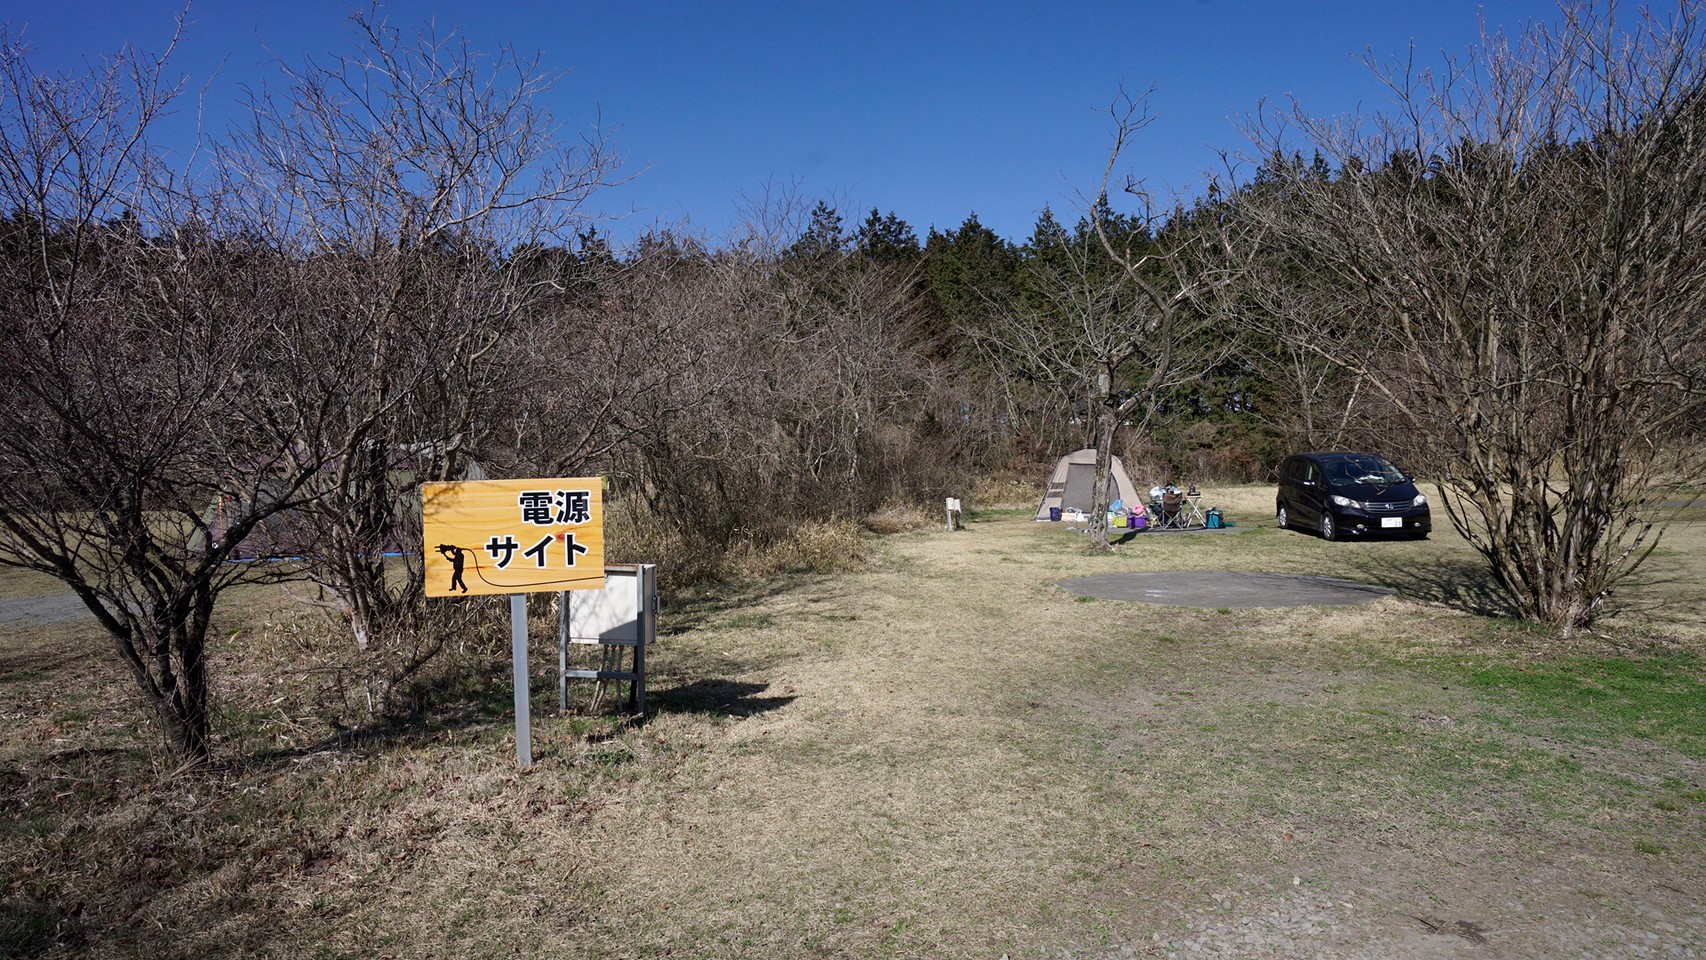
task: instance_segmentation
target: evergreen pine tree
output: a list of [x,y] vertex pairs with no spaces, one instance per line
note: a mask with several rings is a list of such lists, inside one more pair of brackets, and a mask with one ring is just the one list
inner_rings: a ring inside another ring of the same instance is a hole
[[874,206],[855,234],[854,245],[857,252],[875,262],[909,264],[916,262],[922,253],[918,239],[912,227],[893,212],[881,216]]

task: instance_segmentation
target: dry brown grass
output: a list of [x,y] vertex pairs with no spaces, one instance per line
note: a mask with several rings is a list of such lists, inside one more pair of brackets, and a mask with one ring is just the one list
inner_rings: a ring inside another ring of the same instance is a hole
[[[665,594],[673,594],[683,585],[746,580],[798,573],[835,573],[856,570],[864,564],[869,552],[862,525],[840,517],[786,528],[778,518],[754,518],[765,523],[767,529],[736,531],[737,541],[731,548],[692,539],[689,532],[647,517],[629,503],[615,504],[607,519],[607,558],[611,563],[655,562]],[[914,507],[911,513],[895,508],[875,514],[876,526],[864,525],[878,533],[884,524],[894,529],[916,529],[914,522],[924,515]]]
[[[987,957],[1164,944],[1221,902],[1214,894],[1277,896],[1297,882],[1353,912],[1319,946],[1401,955],[1418,914],[1481,922],[1500,956],[1571,955],[1542,936],[1574,916],[1698,932],[1706,884],[1706,759],[1664,738],[1632,739],[1524,710],[1464,681],[1472,664],[1537,642],[1524,628],[1467,611],[1457,598],[1476,595],[1472,553],[1447,534],[1424,543],[1333,544],[1272,529],[1269,488],[1204,490],[1240,524],[1231,533],[1133,538],[1109,556],[1091,556],[1061,527],[1008,518],[891,536],[855,571],[770,581],[669,612],[652,661],[655,714],[641,724],[583,712],[557,718],[544,671],[535,689],[537,768],[513,770],[503,660],[453,690],[418,724],[325,743],[291,694],[286,614],[258,594],[241,618],[274,626],[223,630],[219,654],[230,764],[208,774],[168,777],[134,733],[121,682],[83,627],[0,631],[0,781],[16,800],[0,817],[4,909],[38,931],[47,955],[406,956]],[[1217,611],[1080,601],[1053,585],[1068,576],[1159,569],[1234,569],[1327,574],[1390,584],[1399,594],[1365,608]],[[1656,609],[1628,609],[1601,632],[1605,649],[1701,649],[1706,606],[1681,575],[1706,568],[1701,530],[1675,534],[1654,564]],[[847,532],[826,528],[804,553],[850,549]],[[552,663],[548,625],[539,623],[535,664]]]
[[850,521],[837,519],[792,528],[778,540],[760,549],[744,544],[729,554],[725,569],[728,575],[739,580],[755,580],[786,574],[822,573],[827,574],[850,572],[864,567],[868,554],[868,543],[859,525]]
[[64,588],[60,581],[46,575],[22,570],[12,567],[0,566],[0,599],[9,599],[19,597],[39,596],[64,592]]
[[861,526],[873,533],[884,536],[927,529],[938,524],[945,526],[945,512],[939,517],[912,503],[890,503],[870,513],[862,519]]
[[965,500],[968,507],[979,510],[1010,507],[1035,507],[1042,497],[1047,471],[1052,465],[1042,468],[1036,478],[998,477],[982,477],[975,482]]

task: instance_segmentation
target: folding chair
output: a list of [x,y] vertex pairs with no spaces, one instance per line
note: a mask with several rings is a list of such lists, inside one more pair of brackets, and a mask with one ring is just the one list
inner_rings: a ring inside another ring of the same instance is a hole
[[1188,529],[1189,516],[1184,497],[1177,494],[1169,494],[1163,497],[1160,507],[1162,518],[1162,529]]

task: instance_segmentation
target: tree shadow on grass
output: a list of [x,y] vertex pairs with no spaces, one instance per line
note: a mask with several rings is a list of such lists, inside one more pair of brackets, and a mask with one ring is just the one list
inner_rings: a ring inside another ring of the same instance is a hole
[[772,696],[757,696],[770,688],[768,684],[715,679],[705,679],[648,694],[648,703],[657,713],[694,714],[742,718],[778,709],[793,702],[797,697],[792,695]]
[[1484,617],[1511,617],[1516,615],[1516,610],[1494,580],[1486,565],[1477,558],[1451,557],[1418,557],[1408,552],[1402,554],[1374,552],[1358,558],[1347,565],[1347,571],[1358,578],[1393,590],[1403,599],[1437,604]]
[[[340,729],[310,743],[288,747],[257,750],[235,759],[242,764],[265,766],[288,763],[316,755],[357,750],[381,751],[415,744],[441,734],[476,730],[513,723],[514,703],[508,663],[452,674],[422,686],[416,697],[416,708],[405,713],[378,718],[366,724]],[[536,705],[539,698],[539,685],[536,678],[533,693]]]
[[[75,635],[60,635],[66,625],[62,623],[46,625],[17,622],[0,625],[0,684],[41,684],[81,686],[89,672],[105,670],[109,665],[102,657],[111,643],[90,617]],[[84,642],[85,632],[95,642]]]
[[[789,572],[774,575],[761,580],[733,584],[721,583],[695,589],[689,595],[673,598],[665,603],[658,631],[660,637],[675,637],[703,629],[731,625],[732,614],[785,594],[793,594],[807,610],[823,604],[836,602],[845,596],[845,582],[831,573]],[[768,619],[776,614],[772,611],[762,615]]]
[[[315,755],[360,750],[382,751],[411,745],[440,734],[513,725],[513,693],[506,684],[493,683],[480,695],[428,712],[341,731],[319,741],[296,748],[251,754],[243,762],[254,765],[279,765]],[[797,700],[795,695],[761,696],[769,684],[710,679],[661,690],[647,690],[647,711],[642,714],[613,713],[611,725],[584,733],[584,741],[595,744],[646,725],[653,717],[664,714],[688,714],[740,719],[776,710]],[[535,718],[557,715],[554,708],[539,709],[537,686],[535,690]],[[626,696],[617,696],[612,702],[626,702]]]
[[82,934],[74,918],[54,904],[37,902],[8,896],[0,898],[0,956],[11,958],[31,958],[45,954],[52,948],[73,949],[82,946]]
[[[337,732],[312,743],[296,747],[252,753],[243,758],[243,763],[263,765],[288,763],[313,755],[358,750],[384,750],[409,746],[437,735],[514,724],[513,694],[506,671],[487,678],[487,682],[462,686],[459,697],[438,702],[434,708]],[[625,715],[620,730],[644,726],[652,716],[663,714],[696,714],[740,719],[778,709],[798,699],[795,695],[759,696],[770,688],[768,684],[704,678],[680,686],[647,690],[647,712],[639,715]],[[540,707],[540,687],[533,687],[535,717],[557,715],[554,707]],[[591,743],[614,735],[614,728],[600,735],[588,735]],[[626,695],[617,695],[612,703],[626,703]]]
[[[1494,579],[1485,562],[1478,557],[1417,557],[1412,554],[1383,555],[1377,551],[1347,563],[1347,574],[1393,589],[1404,599],[1433,603],[1480,616],[1498,618],[1518,618],[1518,610]],[[1689,570],[1656,568],[1648,565],[1615,587],[1601,614],[1600,620],[1629,615],[1658,626],[1692,626],[1706,600],[1706,587]]]
[[1706,609],[1706,582],[1685,569],[1670,569],[1647,564],[1613,588],[1605,618],[1633,616],[1656,627],[1684,630],[1699,626],[1702,609]]

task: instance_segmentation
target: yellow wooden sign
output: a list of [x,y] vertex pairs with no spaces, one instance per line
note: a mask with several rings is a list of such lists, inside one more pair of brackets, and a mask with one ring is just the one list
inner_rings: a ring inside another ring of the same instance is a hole
[[604,588],[605,582],[601,480],[595,478],[459,481],[422,484],[425,593],[434,597]]

